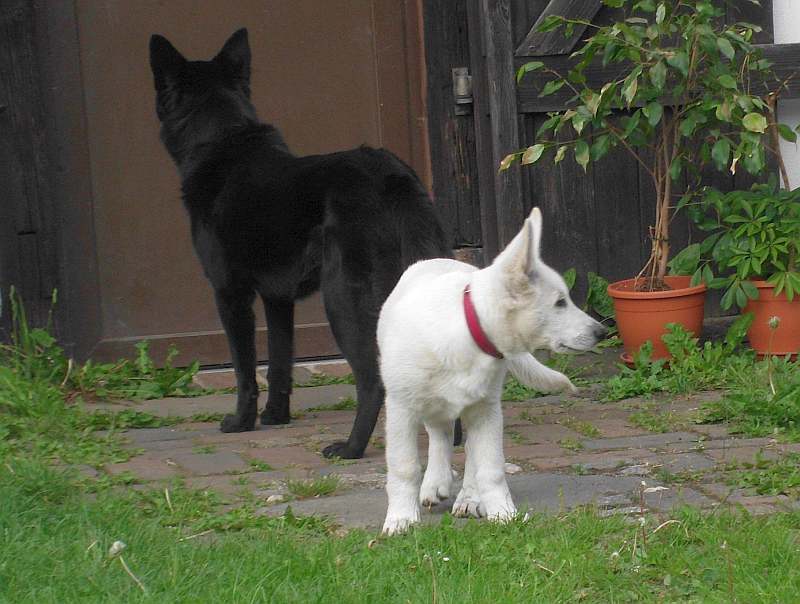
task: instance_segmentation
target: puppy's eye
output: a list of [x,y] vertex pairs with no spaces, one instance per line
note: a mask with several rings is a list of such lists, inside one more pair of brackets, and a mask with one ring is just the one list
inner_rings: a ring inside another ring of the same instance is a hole
[[556,307],[563,308],[567,306],[567,303],[565,298],[560,298],[555,304]]

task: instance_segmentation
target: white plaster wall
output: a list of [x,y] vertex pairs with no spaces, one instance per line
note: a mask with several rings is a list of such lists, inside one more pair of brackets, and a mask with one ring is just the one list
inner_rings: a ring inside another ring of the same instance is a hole
[[[800,0],[773,0],[774,39],[776,43],[795,43],[800,42]],[[782,155],[788,171],[790,183],[792,188],[800,187],[800,145],[781,140]],[[800,122],[800,99],[778,101],[778,120],[794,129]]]

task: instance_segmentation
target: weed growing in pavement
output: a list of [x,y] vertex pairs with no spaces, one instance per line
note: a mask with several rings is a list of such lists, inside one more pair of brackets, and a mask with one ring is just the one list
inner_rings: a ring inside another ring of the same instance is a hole
[[286,481],[286,486],[289,493],[297,499],[304,499],[327,496],[332,494],[340,487],[340,478],[334,474],[329,474],[312,479],[298,480],[290,479]]
[[591,423],[579,420],[576,417],[568,416],[557,421],[557,423],[590,438],[597,438],[601,436],[601,433],[599,429]]
[[302,382],[295,382],[294,387],[312,387],[342,384],[355,385],[355,379],[352,373],[342,376],[335,376],[323,373],[314,373],[306,380]]
[[758,455],[753,463],[744,463],[728,475],[727,482],[736,487],[754,489],[757,494],[774,496],[779,495],[800,496],[800,453],[791,453],[774,461]]
[[674,431],[684,426],[687,422],[686,418],[671,411],[661,412],[657,412],[646,410],[642,410],[633,413],[628,417],[627,421],[631,424],[655,433],[664,433]]

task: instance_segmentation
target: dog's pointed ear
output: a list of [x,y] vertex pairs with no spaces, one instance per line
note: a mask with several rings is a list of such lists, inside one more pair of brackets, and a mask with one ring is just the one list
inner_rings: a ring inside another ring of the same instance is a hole
[[165,37],[155,34],[151,36],[149,45],[150,55],[150,63],[156,90],[161,90],[165,85],[168,79],[176,77],[179,72],[186,62],[186,60],[183,56]]
[[528,281],[532,280],[536,271],[537,265],[540,261],[540,247],[542,231],[542,217],[539,208],[534,208],[529,216],[524,222],[520,231],[495,260],[494,264],[498,265],[511,279],[513,283]]
[[249,82],[250,76],[251,53],[248,38],[248,33],[246,28],[241,28],[232,34],[218,54],[214,57],[214,61],[221,65],[233,76],[239,79]]
[[539,207],[534,207],[531,212],[526,222],[529,226],[530,230],[528,245],[528,251],[526,272],[532,276],[536,266],[540,261],[540,251],[542,235],[542,215]]

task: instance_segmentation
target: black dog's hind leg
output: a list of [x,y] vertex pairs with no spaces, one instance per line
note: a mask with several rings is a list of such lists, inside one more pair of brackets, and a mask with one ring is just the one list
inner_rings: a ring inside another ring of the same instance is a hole
[[323,450],[323,456],[350,459],[362,457],[375,426],[385,394],[379,372],[376,333],[378,311],[372,302],[368,287],[359,286],[353,281],[340,277],[323,280],[322,290],[327,315],[338,346],[349,363],[355,377],[357,396],[357,409],[356,418],[348,440],[344,442],[335,442]]
[[243,290],[216,290],[215,297],[218,311],[227,336],[237,381],[237,405],[235,414],[225,416],[221,423],[221,432],[240,432],[253,430],[257,413],[258,388],[255,377],[256,360],[255,341],[255,324],[252,304],[255,297],[254,292]]
[[358,404],[355,421],[347,442],[336,442],[323,449],[323,455],[328,458],[337,457],[344,459],[353,459],[362,457],[375,427],[379,413],[385,397],[385,391],[380,377],[377,356],[377,345],[361,341],[361,345],[350,342],[346,343],[336,339],[350,364],[355,378]]
[[261,424],[266,425],[285,424],[290,422],[290,396],[292,389],[292,385],[294,302],[263,298],[267,324],[267,328],[269,359],[267,379],[268,383],[268,400],[265,408],[261,415]]

